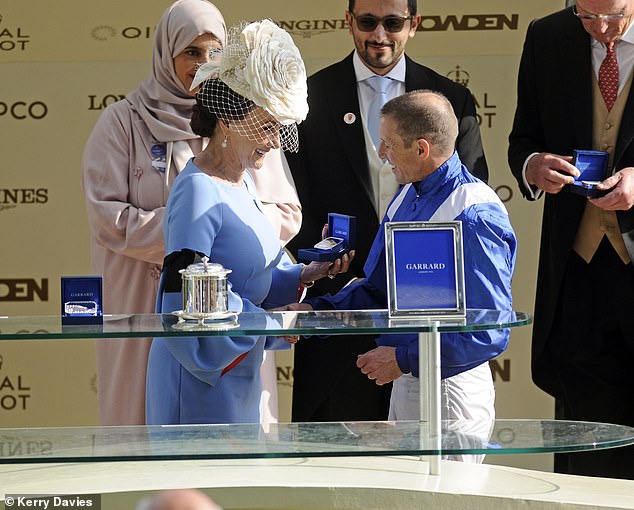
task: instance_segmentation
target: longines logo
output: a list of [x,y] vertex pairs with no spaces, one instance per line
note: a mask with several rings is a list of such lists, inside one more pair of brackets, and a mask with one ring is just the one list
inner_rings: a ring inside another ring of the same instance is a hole
[[28,441],[16,440],[17,441],[0,440],[0,457],[9,457],[31,455],[35,454],[42,455],[48,455],[52,453],[52,441],[43,441],[32,440]]
[[130,26],[122,29],[118,29],[110,25],[100,25],[95,27],[91,31],[91,36],[96,40],[104,42],[120,37],[124,39],[148,39],[152,37],[154,32],[154,28],[149,26],[143,27]]
[[39,280],[32,278],[16,278],[0,279],[0,302],[34,302],[37,298],[43,302],[49,300],[49,281],[46,277]]
[[34,440],[27,441],[17,440],[16,441],[0,440],[0,457],[9,457],[31,455],[35,454],[42,455],[50,455],[52,452],[52,442],[43,440],[42,441]]
[[[22,411],[27,409],[28,402],[31,397],[31,389],[24,381],[22,375],[13,376],[4,374],[0,372],[0,411],[13,411],[18,410]],[[0,370],[7,364],[0,354]]]
[[511,444],[515,441],[516,437],[516,433],[514,429],[509,427],[504,427],[496,430],[493,437],[489,440],[492,442],[496,440],[497,443],[501,445],[507,445]]
[[90,95],[88,96],[89,102],[89,111],[98,111],[102,110],[107,106],[120,100],[126,98],[125,94],[107,94],[104,96]]
[[[511,382],[511,359],[503,359],[501,364],[499,359],[489,360],[489,366],[492,373],[493,381],[496,382]],[[292,366],[283,366],[285,367],[276,366],[277,379],[277,383],[282,386],[292,387],[293,383],[293,370]]]
[[[421,23],[417,30],[423,32],[472,31],[518,30],[519,14],[466,14],[468,15],[421,16]],[[291,34],[305,38],[333,32],[339,30],[349,30],[345,19],[304,19],[302,20],[277,20],[277,23]]]
[[514,193],[511,187],[507,185],[501,185],[494,188],[494,190],[499,197],[502,202],[506,203],[510,202],[513,198]]
[[3,23],[3,16],[0,14],[0,52],[21,51],[25,51],[27,46],[30,41],[30,35],[26,33],[22,27],[5,26]]
[[276,367],[277,381],[278,385],[286,386],[291,388],[293,384],[293,370],[292,366],[286,366],[282,367],[278,366]]
[[278,20],[277,22],[280,26],[291,34],[305,38],[309,38],[313,36],[334,32],[336,30],[347,30],[348,26],[345,19],[322,19],[320,20],[287,20],[289,21]]
[[511,378],[511,359],[503,359],[501,364],[499,359],[494,359],[489,361],[489,366],[492,373],[493,381],[497,383],[498,379],[503,382],[510,382]]
[[24,102],[26,101],[16,101],[12,103],[8,103],[0,101],[0,117],[7,115],[16,120],[21,120],[28,119],[39,120],[47,116],[48,108],[44,102],[40,101]]
[[0,188],[0,212],[4,210],[16,208],[21,205],[40,205],[48,203],[48,188]]
[[[489,366],[492,373],[493,381],[496,382],[511,382],[511,359],[503,359],[501,364],[499,359],[489,360]],[[293,383],[293,370],[292,366],[286,366],[282,367],[278,366],[276,368],[278,385],[292,387]]]

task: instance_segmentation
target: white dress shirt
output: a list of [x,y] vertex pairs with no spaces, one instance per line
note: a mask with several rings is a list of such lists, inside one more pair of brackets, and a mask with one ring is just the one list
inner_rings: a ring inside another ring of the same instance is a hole
[[[379,220],[382,219],[389,204],[399,186],[394,177],[389,163],[380,160],[377,153],[378,147],[374,147],[368,131],[367,112],[374,97],[374,91],[365,80],[370,77],[376,75],[361,60],[356,50],[353,56],[353,62],[357,83],[360,110],[363,124],[373,192],[374,196],[374,204]],[[403,56],[392,70],[384,76],[392,79],[386,95],[387,101],[405,93],[405,60]]]

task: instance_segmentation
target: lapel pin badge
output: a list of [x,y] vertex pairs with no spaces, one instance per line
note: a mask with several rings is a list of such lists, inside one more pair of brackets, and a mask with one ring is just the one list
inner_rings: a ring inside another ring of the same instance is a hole
[[344,115],[343,119],[346,124],[353,124],[356,120],[356,116],[354,113],[350,112]]

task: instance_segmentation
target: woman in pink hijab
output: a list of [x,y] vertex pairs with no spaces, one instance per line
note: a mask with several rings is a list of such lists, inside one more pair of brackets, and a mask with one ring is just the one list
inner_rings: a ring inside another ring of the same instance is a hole
[[[103,276],[104,314],[127,314],[150,313],[154,311],[158,281],[164,256],[163,233],[163,213],[172,183],[185,164],[206,145],[207,141],[191,132],[190,121],[197,89],[189,90],[197,68],[208,60],[212,50],[223,46],[226,36],[225,22],[219,10],[207,0],[178,0],[165,11],[156,28],[151,71],[146,79],[124,99],[107,107],[102,113],[87,142],[83,157],[83,186],[92,234],[91,252],[93,272]],[[101,425],[130,425],[145,424],[145,390],[147,361],[151,338],[100,340],[96,342],[99,413]],[[290,174],[284,167],[284,158],[281,154],[257,173],[258,193],[272,222],[279,230],[281,240],[284,244],[298,232],[301,222],[301,210]]]

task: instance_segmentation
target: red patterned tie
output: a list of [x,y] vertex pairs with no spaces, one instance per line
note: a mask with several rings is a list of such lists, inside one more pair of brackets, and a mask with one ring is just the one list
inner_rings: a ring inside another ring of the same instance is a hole
[[618,64],[616,56],[614,42],[607,43],[607,50],[606,55],[600,67],[598,80],[599,84],[599,88],[603,97],[608,111],[611,111],[617,96],[618,92],[619,73]]

